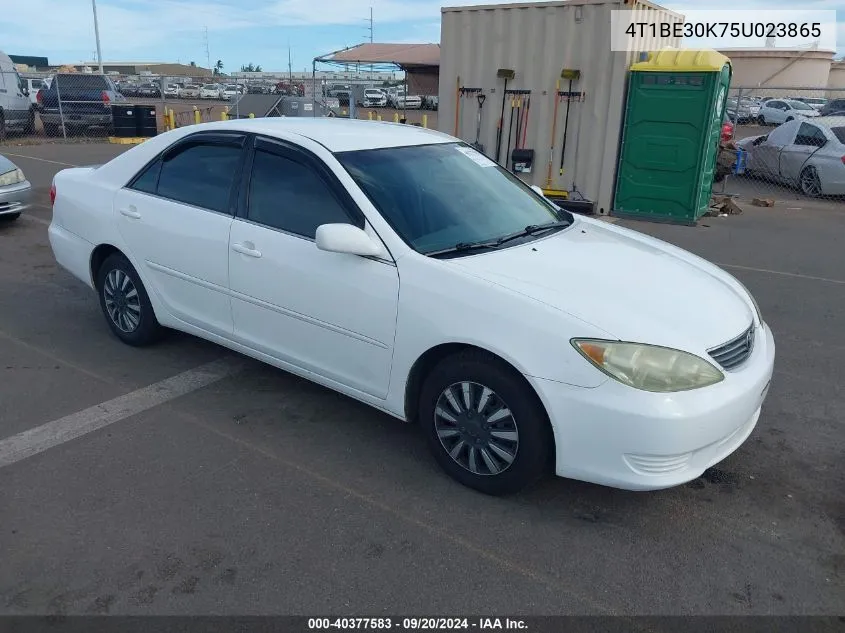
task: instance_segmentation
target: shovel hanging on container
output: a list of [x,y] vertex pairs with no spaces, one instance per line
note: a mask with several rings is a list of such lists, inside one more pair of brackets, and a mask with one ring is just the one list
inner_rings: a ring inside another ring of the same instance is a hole
[[484,153],[484,148],[480,141],[481,126],[483,105],[486,99],[486,95],[480,92],[476,97],[478,103],[476,139],[472,146],[480,152]]

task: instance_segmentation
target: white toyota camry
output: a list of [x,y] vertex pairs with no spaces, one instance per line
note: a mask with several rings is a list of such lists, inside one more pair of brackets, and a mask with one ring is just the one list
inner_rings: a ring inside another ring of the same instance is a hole
[[776,344],[752,297],[735,278],[699,257],[639,233],[563,211],[465,143],[444,134],[407,125],[325,118],[278,118],[219,122],[185,127],[153,138],[99,167],[63,169],[53,180],[50,240],[57,262],[96,291],[108,326],[119,339],[136,347],[154,342],[166,327],[188,332],[309,379],[421,427],[442,469],[461,483],[490,494],[512,493],[550,470],[561,476],[632,490],[662,489],[689,481],[736,450],[755,428],[773,371]]

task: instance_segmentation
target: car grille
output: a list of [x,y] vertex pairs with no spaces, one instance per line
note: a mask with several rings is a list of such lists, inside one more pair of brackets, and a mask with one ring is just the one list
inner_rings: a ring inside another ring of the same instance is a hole
[[718,347],[709,350],[710,356],[723,368],[727,370],[732,370],[742,365],[750,356],[753,348],[755,332],[753,323],[750,327],[737,337]]

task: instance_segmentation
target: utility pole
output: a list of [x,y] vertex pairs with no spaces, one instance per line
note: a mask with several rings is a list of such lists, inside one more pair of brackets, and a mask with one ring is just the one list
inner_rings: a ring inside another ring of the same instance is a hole
[[94,19],[94,23],[96,44],[97,54],[97,58],[99,69],[99,74],[104,74],[101,51],[98,23],[96,0],[92,0],[92,6]]
[[210,55],[208,35],[208,29],[207,25],[204,29],[204,43],[206,52],[207,60],[207,68],[212,71],[210,60]]
[[291,51],[290,42],[288,45],[288,54],[289,60],[288,58],[289,73],[290,87],[293,88],[292,64],[291,57]]
[[[369,28],[369,40],[371,44],[374,42],[373,17],[373,9],[374,8],[370,7]],[[370,72],[371,70],[371,75],[374,71],[374,65],[371,65]]]

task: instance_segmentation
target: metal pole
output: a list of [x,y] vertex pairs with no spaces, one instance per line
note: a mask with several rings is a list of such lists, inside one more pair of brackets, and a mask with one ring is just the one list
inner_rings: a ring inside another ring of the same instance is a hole
[[317,101],[316,96],[316,91],[317,87],[316,82],[316,58],[312,62],[312,107],[313,117],[317,117],[317,110],[316,105]]
[[[98,63],[99,67],[99,73],[104,74],[101,51],[99,32],[98,23],[97,11],[96,6],[96,0],[92,0],[92,5],[94,20],[95,36],[96,40],[97,58]],[[57,88],[58,91],[58,85]]]
[[56,89],[60,119],[62,127],[62,132],[64,140],[68,139],[67,138],[64,119],[63,115],[60,88],[58,74],[54,77],[53,81],[56,82]]

